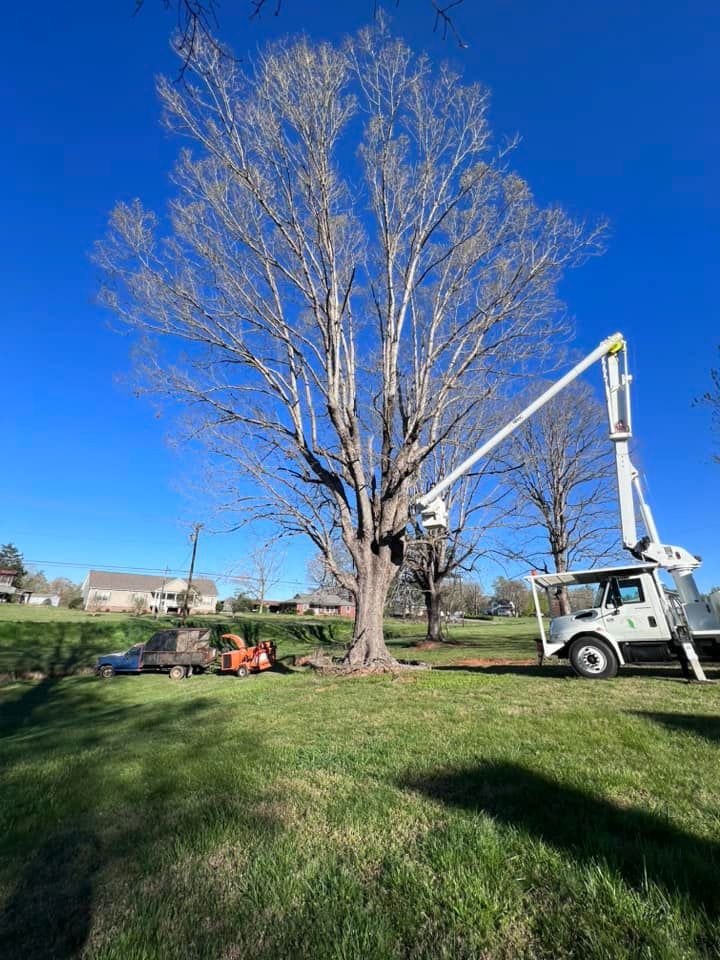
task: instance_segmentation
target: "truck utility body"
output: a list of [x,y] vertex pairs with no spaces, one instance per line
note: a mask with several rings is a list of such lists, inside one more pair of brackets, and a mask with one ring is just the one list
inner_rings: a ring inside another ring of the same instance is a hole
[[96,666],[96,672],[100,678],[108,679],[117,674],[138,674],[144,672],[166,672],[174,679],[181,679],[196,672],[201,672],[216,659],[217,650],[210,645],[211,631],[207,629],[191,628],[184,628],[161,631],[155,634],[145,643],[136,644],[124,653],[107,654],[99,657]]
[[[573,572],[533,574],[531,580],[543,655],[567,656],[577,673],[589,678],[614,676],[619,666],[627,661],[679,659],[686,676],[704,682],[706,678],[699,659],[720,659],[720,590],[708,600],[701,596],[693,575],[702,561],[683,547],[661,542],[651,509],[645,499],[638,472],[630,457],[629,443],[632,436],[630,388],[633,379],[628,370],[627,346],[620,332],[603,340],[599,345],[416,502],[427,530],[446,530],[449,517],[441,493],[549,401],[597,361],[602,367],[609,427],[608,437],[614,448],[622,543],[638,563],[632,566]],[[548,637],[545,631],[536,587],[563,589],[568,585],[598,583],[595,605],[591,609],[553,619]],[[677,595],[671,596],[659,579],[658,570],[667,571],[674,583]],[[645,532],[639,539],[637,511]]]
[[696,605],[692,611],[698,623],[697,629],[690,629],[678,594],[665,588],[659,576],[660,564],[647,563],[552,574],[534,574],[529,579],[537,612],[539,610],[538,589],[546,589],[551,610],[554,591],[574,585],[596,586],[592,607],[553,618],[546,632],[541,615],[538,620],[540,633],[538,645],[540,657],[551,656],[569,659],[575,671],[582,676],[597,679],[614,676],[619,666],[628,663],[657,663],[679,661],[685,666],[686,652],[682,644],[690,635],[699,660],[720,660],[720,623],[712,602],[701,602],[704,617]]

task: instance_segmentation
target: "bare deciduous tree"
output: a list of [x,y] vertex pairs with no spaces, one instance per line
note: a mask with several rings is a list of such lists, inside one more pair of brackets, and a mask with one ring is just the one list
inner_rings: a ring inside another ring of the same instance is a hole
[[516,616],[522,616],[526,611],[530,603],[530,589],[522,579],[511,579],[504,576],[497,576],[493,582],[494,598],[500,600],[506,600],[513,604]]
[[462,604],[464,615],[472,617],[478,617],[486,612],[488,601],[487,595],[481,582],[477,581],[464,581],[462,585]]
[[252,591],[259,604],[259,613],[264,613],[265,603],[272,588],[280,582],[285,559],[284,554],[278,553],[275,544],[269,542],[257,545],[249,554],[248,559],[249,565],[247,579],[253,583]]
[[[615,495],[613,457],[607,438],[606,413],[588,385],[575,382],[540,410],[513,435],[509,453],[514,469],[507,476],[518,496],[520,505],[519,519],[525,530],[541,528],[543,546],[533,551],[531,541],[519,554],[541,569],[544,565],[543,557],[549,554],[556,572],[563,572],[579,560],[594,563],[600,558],[609,556],[619,545],[617,510],[612,501]],[[566,589],[557,592],[561,614],[571,613]]]
[[[486,460],[460,479],[445,496],[449,517],[449,527],[447,533],[427,532],[416,517],[411,525],[406,551],[405,566],[424,596],[427,619],[427,641],[434,642],[442,641],[441,609],[446,582],[471,571],[478,558],[492,549],[487,537],[508,517],[508,489],[497,484],[497,475],[503,470],[492,461]],[[428,489],[458,466],[492,431],[493,419],[489,416],[462,432],[462,444],[446,440],[421,467],[418,476],[430,478],[423,486]]]
[[477,85],[464,85],[446,66],[437,71],[378,26],[339,47],[304,39],[266,49],[251,70],[201,40],[191,65],[193,82],[158,84],[169,128],[189,138],[191,148],[182,152],[174,177],[178,188],[163,239],[159,219],[136,202],[115,207],[109,239],[99,247],[98,260],[107,275],[103,301],[147,338],[147,368],[156,386],[195,411],[197,435],[240,476],[253,480],[254,514],[309,537],[332,564],[332,544],[340,535],[352,559],[352,571],[332,570],[340,583],[355,595],[357,615],[346,661],[352,665],[393,661],[384,643],[382,619],[388,588],[403,560],[411,482],[422,465],[449,436],[457,437],[485,400],[488,385],[521,373],[528,357],[541,364],[564,325],[555,287],[563,271],[597,249],[600,232],[574,223],[558,208],[538,208],[526,183],[491,148],[487,93]]
[[147,605],[146,600],[146,596],[143,594],[135,594],[132,599],[132,607],[133,611],[136,616],[141,616],[145,613]]
[[[711,369],[710,373],[712,385],[713,386],[694,402],[706,406],[711,410],[712,425],[719,439],[720,437],[720,367]],[[720,452],[712,457],[716,462],[720,463]]]
[[317,551],[307,562],[306,569],[309,582],[315,589],[335,591],[344,589],[336,571],[343,570],[346,576],[352,576],[352,562],[341,540],[330,545],[330,551]]

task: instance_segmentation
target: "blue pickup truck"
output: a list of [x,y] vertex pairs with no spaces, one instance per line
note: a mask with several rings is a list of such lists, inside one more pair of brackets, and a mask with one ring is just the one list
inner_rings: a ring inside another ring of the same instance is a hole
[[96,664],[96,675],[102,679],[109,679],[118,674],[137,674],[145,672],[161,672],[168,673],[171,679],[182,679],[195,673],[202,672],[217,658],[217,650],[211,646],[211,631],[207,629],[182,628],[162,631],[155,634],[145,643],[138,643],[125,652],[107,654],[99,657]]

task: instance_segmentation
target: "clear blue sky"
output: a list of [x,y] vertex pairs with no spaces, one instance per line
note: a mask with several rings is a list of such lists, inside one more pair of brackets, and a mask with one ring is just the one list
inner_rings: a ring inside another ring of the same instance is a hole
[[[188,486],[187,458],[167,446],[173,423],[116,381],[129,371],[129,341],[108,329],[108,318],[93,302],[97,279],[87,256],[116,200],[140,196],[149,207],[162,208],[170,193],[167,176],[179,146],[161,131],[153,76],[177,69],[166,44],[173,19],[158,0],[147,0],[143,14],[132,19],[133,0],[79,0],[71,5],[41,0],[6,9],[2,65],[3,139],[0,166],[5,192],[2,235],[2,376],[4,407],[0,485],[0,542],[15,541],[29,560],[77,563],[80,567],[42,565],[48,575],[84,576],[86,563],[155,568],[184,565],[189,554],[186,523],[207,518]],[[518,0],[468,0],[457,11],[457,23],[469,47],[464,51],[432,34],[432,16],[422,0],[403,0],[393,15],[396,30],[436,58],[450,57],[493,91],[493,127],[497,135],[520,133],[523,139],[514,161],[542,201],[557,201],[577,217],[609,217],[613,229],[607,254],[571,275],[562,288],[584,350],[618,328],[631,341],[637,450],[662,536],[705,556],[700,584],[720,583],[720,466],[712,464],[707,414],[690,403],[707,385],[720,338],[718,283],[720,7],[712,2],[665,3],[610,0],[602,4]],[[242,56],[271,36],[303,29],[316,37],[338,38],[370,19],[373,0],[321,4],[284,0],[282,15],[247,23],[245,0],[224,0],[220,33]],[[243,564],[247,534],[202,538],[199,568],[217,573]],[[304,580],[303,547],[289,548],[287,581]],[[290,581],[274,591],[286,595],[297,588]]]

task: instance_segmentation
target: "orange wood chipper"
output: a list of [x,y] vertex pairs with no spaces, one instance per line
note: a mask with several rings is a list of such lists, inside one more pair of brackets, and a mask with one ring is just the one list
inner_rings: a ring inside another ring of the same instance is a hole
[[230,641],[234,644],[235,649],[222,652],[220,658],[220,673],[235,673],[236,677],[244,678],[250,673],[263,671],[272,667],[276,659],[276,648],[274,643],[270,641],[260,641],[254,646],[247,646],[241,636],[227,633],[222,635],[222,639]]

